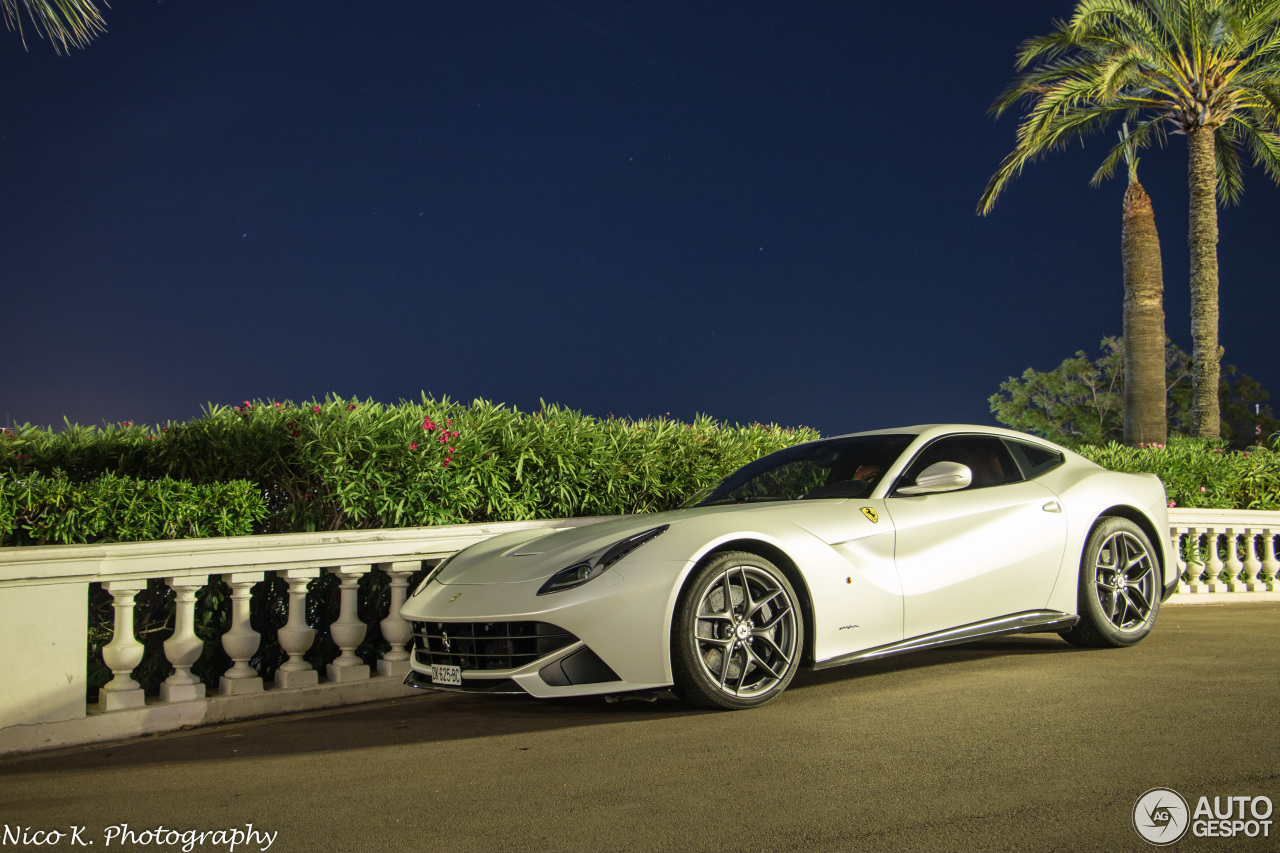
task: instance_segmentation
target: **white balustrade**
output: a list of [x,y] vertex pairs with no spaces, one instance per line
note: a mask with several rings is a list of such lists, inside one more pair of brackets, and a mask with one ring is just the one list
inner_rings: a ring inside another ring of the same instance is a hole
[[188,701],[204,698],[206,690],[205,686],[191,671],[191,667],[201,656],[204,644],[194,633],[194,615],[197,591],[205,584],[201,578],[168,577],[164,580],[175,592],[175,626],[173,635],[163,643],[165,657],[176,670],[160,685],[159,698],[165,702]]
[[231,589],[231,607],[232,623],[230,628],[221,638],[223,647],[234,664],[222,677],[219,686],[219,693],[225,695],[262,692],[264,688],[262,677],[247,663],[260,646],[260,635],[252,629],[250,622],[250,604],[251,590],[254,585],[264,580],[265,572],[240,572],[223,575],[225,581]]
[[102,586],[113,597],[114,617],[114,629],[111,643],[102,647],[103,660],[113,674],[113,678],[100,689],[98,706],[100,710],[110,711],[143,706],[145,702],[145,695],[141,687],[132,677],[131,673],[142,661],[145,647],[134,638],[134,621],[135,595],[146,587],[146,580],[105,582]]
[[330,634],[342,654],[326,667],[329,681],[340,682],[369,679],[371,669],[355,654],[355,650],[364,639],[367,627],[359,618],[357,597],[359,578],[371,570],[371,565],[347,565],[328,569],[340,579],[341,604],[339,618],[330,624]]
[[382,564],[383,569],[389,577],[390,593],[390,607],[388,616],[380,622],[381,633],[391,647],[377,663],[378,673],[385,675],[406,675],[410,669],[410,657],[405,644],[412,639],[412,627],[400,616],[400,609],[405,601],[409,576],[422,568],[422,560],[412,561],[400,561]]
[[287,624],[277,631],[278,642],[289,657],[276,671],[274,679],[276,687],[286,688],[318,684],[319,673],[303,656],[314,644],[315,630],[306,623],[306,596],[310,582],[320,575],[319,569],[295,569],[278,572],[277,576],[286,580],[289,592]]
[[[367,531],[339,531],[217,539],[0,549],[0,649],[29,648],[33,612],[57,614],[36,623],[49,635],[38,642],[58,653],[55,666],[30,664],[27,656],[0,696],[0,751],[35,749],[200,723],[211,706],[219,704],[216,719],[404,695],[400,680],[409,667],[411,628],[401,614],[409,576],[427,560],[436,561],[466,546],[512,530],[590,525],[600,518]],[[1228,601],[1232,595],[1280,590],[1277,538],[1280,533],[1280,513],[1170,509],[1169,554],[1185,577],[1178,591],[1196,598],[1210,591]],[[175,592],[174,634],[163,645],[163,653],[175,670],[159,687],[159,701],[148,702],[131,673],[144,659],[144,647],[134,636],[135,597],[151,578],[163,579]],[[93,719],[134,719],[125,729],[114,723],[105,735],[84,734],[86,665],[83,653],[68,655],[65,649],[84,649],[86,627],[83,606],[88,583],[99,582],[112,597],[114,624],[112,639],[101,651],[112,676],[93,708]],[[190,672],[204,648],[193,629],[200,611],[196,593],[206,581],[221,577],[231,588],[232,625],[220,641],[233,663],[219,681],[216,696]],[[261,643],[250,622],[251,591],[268,570],[289,585],[288,617],[277,638],[287,657],[268,686],[249,663]],[[304,658],[317,633],[306,621],[306,588],[326,568],[338,577],[341,600],[340,615],[328,628],[340,653],[322,674]],[[377,663],[376,674],[354,653],[367,634],[358,614],[359,579],[376,565],[389,576],[390,608],[379,627],[391,648]],[[1218,578],[1224,569],[1234,575],[1232,584]]]

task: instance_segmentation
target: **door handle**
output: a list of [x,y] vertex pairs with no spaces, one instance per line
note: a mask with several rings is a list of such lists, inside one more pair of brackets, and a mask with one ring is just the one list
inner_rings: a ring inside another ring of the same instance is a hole
[[1058,513],[1062,512],[1062,508],[1058,501],[1052,500],[1043,505],[1042,509],[1047,512]]

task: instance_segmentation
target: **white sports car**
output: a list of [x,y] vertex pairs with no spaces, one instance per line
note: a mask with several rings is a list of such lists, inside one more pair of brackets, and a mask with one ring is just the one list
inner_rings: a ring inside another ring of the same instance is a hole
[[868,432],[810,442],[778,451],[742,468],[675,511],[628,517],[560,531],[530,530],[502,535],[465,549],[434,567],[401,609],[415,630],[410,685],[428,688],[557,697],[670,688],[693,705],[733,709],[757,706],[780,695],[801,665],[820,668],[1003,634],[1055,631],[1077,646],[1128,646],[1150,632],[1162,601],[1177,587],[1177,569],[1166,550],[1168,519],[1165,491],[1156,475],[1114,473],[1043,439],[1003,429],[961,425],[930,425]]

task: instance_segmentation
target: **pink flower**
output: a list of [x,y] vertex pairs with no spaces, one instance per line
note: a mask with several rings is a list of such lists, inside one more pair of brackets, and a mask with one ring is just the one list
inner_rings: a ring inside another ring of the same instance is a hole
[[1212,451],[1215,453],[1221,454],[1224,452],[1223,449],[1218,449],[1216,448]]
[[451,460],[450,458],[446,458],[442,463],[444,467],[448,467],[450,464]]
[[250,401],[246,400],[242,402],[245,407],[247,407],[251,406]]
[[451,427],[451,420],[450,418],[446,418],[446,420],[447,426]]
[[417,448],[417,443],[415,442],[411,442],[410,447],[411,450],[416,450]]
[[454,452],[454,448],[450,445],[447,450],[447,452],[451,454]]
[[317,413],[321,411],[321,407],[317,405],[318,406],[313,406],[313,413]]
[[1205,493],[1206,491],[1206,487],[1202,486],[1198,489],[1201,493]]
[[1168,501],[1168,507],[1176,507],[1176,501],[1172,500]]
[[353,403],[348,405],[348,409],[350,410],[354,410],[356,408],[356,404]]

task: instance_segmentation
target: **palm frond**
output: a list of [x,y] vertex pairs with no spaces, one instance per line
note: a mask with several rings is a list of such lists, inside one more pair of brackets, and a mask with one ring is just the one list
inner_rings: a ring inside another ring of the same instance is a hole
[[26,40],[22,22],[22,11],[30,18],[35,33],[41,38],[48,37],[56,52],[68,51],[71,46],[84,47],[96,36],[106,31],[106,24],[92,0],[0,0],[0,7],[7,27],[18,32],[25,48]]
[[1255,164],[1261,167],[1274,182],[1280,183],[1280,133],[1258,127],[1252,123],[1236,117],[1232,125],[1238,135],[1243,138]]
[[1117,165],[1134,153],[1152,144],[1163,145],[1165,138],[1159,121],[1154,119],[1139,124],[1136,129],[1125,136],[1121,135],[1121,141],[1109,151],[1102,163],[1090,179],[1089,184],[1095,187],[1112,176]]
[[1243,172],[1237,145],[1238,141],[1233,130],[1233,123],[1229,122],[1215,129],[1215,159],[1218,203],[1225,206],[1239,203],[1243,190]]

